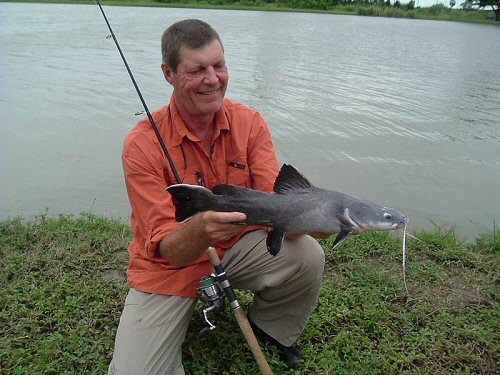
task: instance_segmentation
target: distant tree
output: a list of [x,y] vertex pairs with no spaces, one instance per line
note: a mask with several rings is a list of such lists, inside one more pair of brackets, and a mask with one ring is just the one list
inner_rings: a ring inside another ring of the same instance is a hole
[[455,0],[450,0],[449,4],[451,9],[452,8],[454,7],[456,3],[455,4]]
[[406,8],[407,10],[411,10],[415,8],[415,2],[416,1],[412,0],[410,2],[406,4]]
[[484,8],[489,7],[494,11],[495,15],[495,19],[496,21],[500,21],[500,0],[466,0],[460,5],[464,9],[471,9],[474,7]]
[[437,15],[442,13],[446,8],[444,4],[440,3],[435,3],[437,4],[434,4],[429,7],[428,8],[428,12],[433,15]]

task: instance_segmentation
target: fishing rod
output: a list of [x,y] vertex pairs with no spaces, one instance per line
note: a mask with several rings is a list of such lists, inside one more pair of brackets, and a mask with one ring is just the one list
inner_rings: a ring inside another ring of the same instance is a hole
[[[244,310],[237,299],[236,295],[230,284],[225,271],[214,247],[210,246],[206,251],[216,273],[217,282],[223,290],[228,299],[239,326],[252,352],[260,370],[263,375],[272,375],[272,372],[261,350]],[[121,49],[103,9],[99,0],[96,0],[105,21],[111,34],[107,37],[112,37],[123,61],[139,97],[164,153],[167,158],[177,183],[182,183],[174,163],[160,134],[157,126],[150,112],[138,86]],[[219,307],[221,303],[216,296],[208,296],[200,293],[205,299],[211,301],[214,306],[206,311]],[[204,310],[205,319],[209,324],[211,329],[216,328],[209,321]],[[203,284],[207,282],[207,278],[203,278],[200,282],[203,290]],[[205,290],[211,290],[214,285],[205,285]]]
[[155,132],[157,138],[166,157],[167,157],[168,161],[177,183],[182,183],[179,175],[174,163],[162,138],[160,134],[157,126],[150,112],[144,99],[128,64],[113,31],[104,11],[99,0],[96,0],[102,14],[109,30],[111,34],[107,37],[109,38],[112,37],[117,48],[123,61],[134,86],[144,108],[148,118]]

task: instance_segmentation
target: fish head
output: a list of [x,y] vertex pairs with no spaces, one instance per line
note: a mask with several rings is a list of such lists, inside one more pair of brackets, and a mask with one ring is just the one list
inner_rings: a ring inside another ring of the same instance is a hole
[[393,209],[387,207],[379,206],[367,201],[360,201],[350,207],[345,208],[344,213],[344,218],[343,222],[349,225],[353,228],[353,234],[358,234],[367,230],[381,231],[398,229],[406,224],[407,218],[401,213]]

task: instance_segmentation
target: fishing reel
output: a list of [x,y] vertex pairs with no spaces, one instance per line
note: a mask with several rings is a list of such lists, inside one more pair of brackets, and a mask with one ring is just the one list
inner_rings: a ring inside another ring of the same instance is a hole
[[200,335],[208,331],[215,329],[217,327],[208,319],[208,313],[223,306],[224,304],[224,295],[221,288],[218,283],[215,276],[213,274],[209,276],[203,276],[200,280],[200,285],[197,290],[202,299],[206,301],[210,306],[204,309],[203,310],[204,319],[209,326],[204,328],[199,332]]

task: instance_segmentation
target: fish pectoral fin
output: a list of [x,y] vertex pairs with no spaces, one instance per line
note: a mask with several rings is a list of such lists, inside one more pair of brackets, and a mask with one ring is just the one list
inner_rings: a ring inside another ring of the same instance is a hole
[[339,233],[335,239],[332,245],[332,250],[336,249],[338,247],[349,238],[353,234],[354,230],[354,228],[348,227],[344,227]]
[[285,231],[281,229],[273,228],[269,233],[266,239],[266,243],[268,251],[272,256],[276,256],[279,252],[282,246],[284,239],[285,235]]

